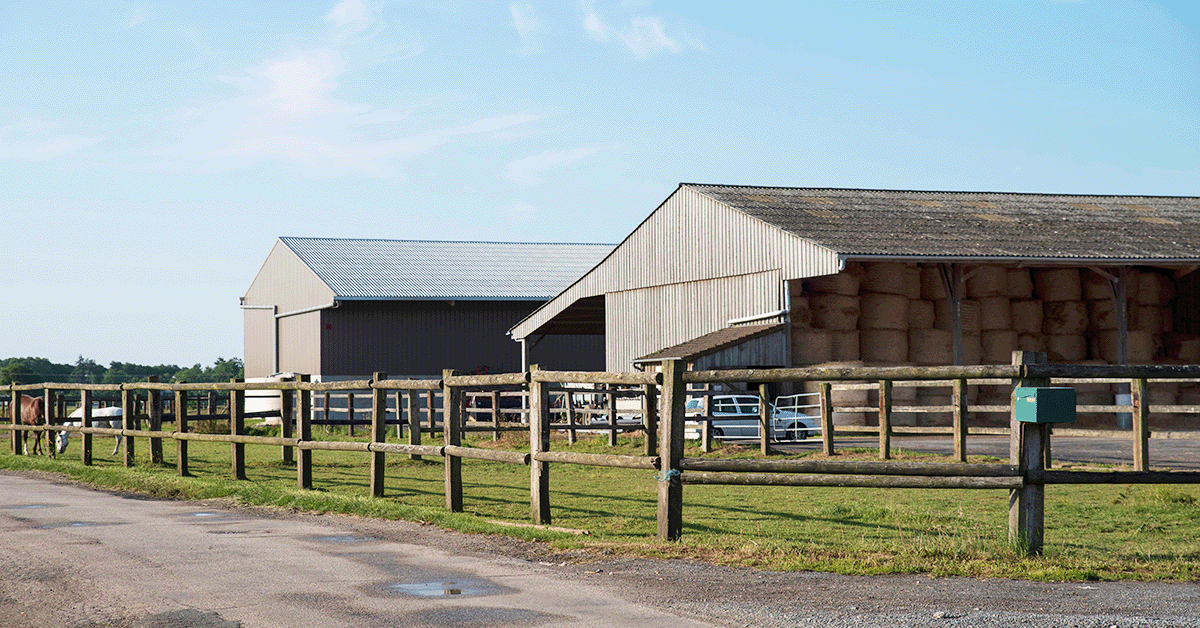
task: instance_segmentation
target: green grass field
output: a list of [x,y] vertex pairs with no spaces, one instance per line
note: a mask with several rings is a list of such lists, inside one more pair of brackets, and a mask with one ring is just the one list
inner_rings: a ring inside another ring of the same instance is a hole
[[[314,491],[297,490],[295,465],[283,462],[279,447],[246,445],[248,482],[230,480],[230,445],[193,441],[189,447],[190,478],[176,476],[174,442],[164,442],[164,464],[152,467],[145,439],[138,439],[136,468],[125,469],[117,458],[107,456],[112,440],[98,437],[91,469],[79,463],[79,438],[57,459],[12,455],[5,441],[0,468],[61,473],[90,484],[175,499],[229,498],[242,504],[427,522],[452,529],[546,541],[557,548],[692,559],[773,570],[810,570],[854,574],[924,573],[934,576],[999,577],[1041,580],[1200,580],[1200,486],[1059,485],[1047,487],[1044,556],[1029,559],[1007,540],[1007,491],[709,486],[684,486],[684,530],[682,540],[670,544],[656,539],[656,472],[556,464],[551,469],[551,502],[554,526],[588,531],[587,536],[527,528],[501,527],[488,521],[529,522],[529,467],[464,459],[464,514],[445,512],[441,458],[412,461],[405,456],[389,456],[385,498],[371,498],[366,453],[314,451]],[[572,447],[556,439],[553,449],[638,455],[641,439],[623,439],[614,451],[603,437],[583,439]],[[755,449],[726,446],[711,457],[750,457]],[[947,461],[936,457],[899,452],[897,459]],[[875,458],[872,452],[845,452],[836,459]],[[500,443],[505,450],[528,451],[525,441]],[[496,447],[489,439],[473,442],[476,447]],[[686,455],[700,457],[698,448]]]

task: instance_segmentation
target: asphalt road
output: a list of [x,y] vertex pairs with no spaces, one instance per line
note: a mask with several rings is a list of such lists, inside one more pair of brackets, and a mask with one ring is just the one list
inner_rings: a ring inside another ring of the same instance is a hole
[[460,534],[412,523],[234,508],[222,503],[171,502],[91,490],[52,477],[0,473],[0,627],[137,628],[413,627],[440,626],[551,627],[620,626],[657,627],[740,626],[943,627],[1077,626],[1084,627],[1200,626],[1200,587],[1195,583],[1035,583],[1003,580],[935,579],[921,576],[851,577],[814,573],[776,573],[674,560],[629,559],[590,552],[553,552],[547,546],[504,537]]

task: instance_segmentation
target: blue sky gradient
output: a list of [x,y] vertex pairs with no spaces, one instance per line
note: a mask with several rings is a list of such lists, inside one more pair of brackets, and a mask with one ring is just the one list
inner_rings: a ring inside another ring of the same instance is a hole
[[682,182],[780,186],[1200,196],[1200,11],[1194,2],[907,1],[719,2],[345,2],[4,2],[0,8],[0,207],[6,292],[22,295],[0,313],[0,355],[189,365],[242,355],[241,297],[280,235],[447,240],[618,242]]

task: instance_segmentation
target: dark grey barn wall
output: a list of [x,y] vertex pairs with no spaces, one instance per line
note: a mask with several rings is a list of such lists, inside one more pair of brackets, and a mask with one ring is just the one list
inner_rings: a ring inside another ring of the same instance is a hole
[[[528,301],[456,301],[395,301],[391,302],[345,302],[338,308],[323,311],[320,333],[321,373],[326,376],[367,375],[375,371],[383,371],[394,377],[440,375],[443,369],[450,368],[465,373],[482,372],[516,372],[521,370],[521,346],[507,335],[507,331],[541,303]],[[550,337],[539,344],[534,354],[550,368],[575,369],[590,361],[603,366],[603,343],[573,341]],[[601,347],[598,356],[579,358],[573,356],[595,346]]]

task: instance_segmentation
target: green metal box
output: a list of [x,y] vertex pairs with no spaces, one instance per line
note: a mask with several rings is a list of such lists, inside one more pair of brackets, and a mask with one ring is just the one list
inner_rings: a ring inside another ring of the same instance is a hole
[[1076,421],[1076,389],[1069,387],[1018,387],[1016,390],[1015,407],[1017,421],[1033,423],[1072,423]]

